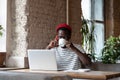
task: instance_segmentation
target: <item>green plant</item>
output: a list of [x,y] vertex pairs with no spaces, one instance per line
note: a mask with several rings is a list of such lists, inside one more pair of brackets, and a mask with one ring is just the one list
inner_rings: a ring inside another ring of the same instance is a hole
[[3,33],[2,32],[3,28],[1,24],[0,27],[0,35],[1,37]]
[[[95,51],[94,46],[95,40],[94,31],[94,27],[95,29],[93,22],[85,19],[84,18],[82,15],[82,26],[81,30],[82,36],[82,41],[83,47],[87,54],[91,56],[90,57],[94,60],[95,60]],[[88,26],[88,23],[90,23],[92,24]]]
[[117,61],[120,57],[120,36],[118,37],[114,37],[112,36],[108,38],[105,43],[104,47],[102,51],[102,62],[105,63],[116,63],[116,59]]

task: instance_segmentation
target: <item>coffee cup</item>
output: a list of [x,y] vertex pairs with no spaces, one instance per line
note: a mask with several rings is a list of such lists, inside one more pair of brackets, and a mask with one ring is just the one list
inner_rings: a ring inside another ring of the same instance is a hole
[[62,38],[60,39],[59,39],[58,43],[60,47],[65,47],[65,46],[68,42],[66,39]]

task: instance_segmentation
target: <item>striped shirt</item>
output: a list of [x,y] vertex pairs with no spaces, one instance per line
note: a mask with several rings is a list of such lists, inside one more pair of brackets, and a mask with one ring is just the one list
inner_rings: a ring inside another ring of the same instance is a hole
[[[79,59],[78,58],[77,54],[73,51],[72,50],[67,48],[56,47],[51,50],[55,50],[56,54],[57,62],[58,70],[75,70],[81,68],[81,64]],[[84,53],[84,51],[82,47],[80,45],[74,44],[74,46],[80,50],[80,51]]]

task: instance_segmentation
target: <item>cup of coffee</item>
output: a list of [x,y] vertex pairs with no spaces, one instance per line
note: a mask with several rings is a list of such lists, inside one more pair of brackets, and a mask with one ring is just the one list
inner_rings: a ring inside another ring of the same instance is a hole
[[69,42],[63,38],[62,38],[60,39],[59,39],[58,43],[60,47],[65,47],[65,45]]

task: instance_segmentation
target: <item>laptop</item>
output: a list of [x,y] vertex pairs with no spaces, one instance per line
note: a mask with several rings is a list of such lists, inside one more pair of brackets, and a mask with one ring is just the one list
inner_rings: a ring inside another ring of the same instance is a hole
[[34,49],[28,49],[28,54],[29,68],[31,70],[57,70],[57,65],[55,52],[52,50],[48,50]]

